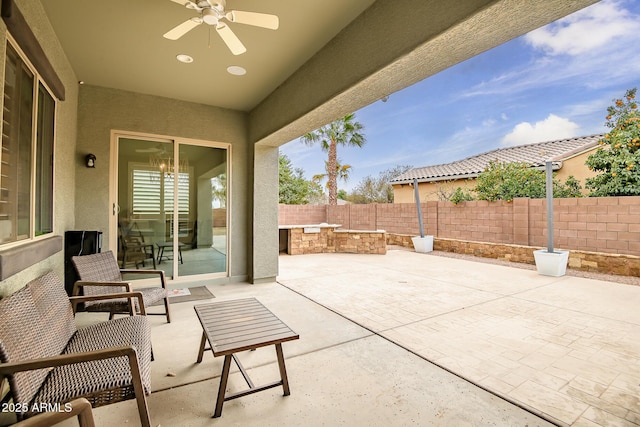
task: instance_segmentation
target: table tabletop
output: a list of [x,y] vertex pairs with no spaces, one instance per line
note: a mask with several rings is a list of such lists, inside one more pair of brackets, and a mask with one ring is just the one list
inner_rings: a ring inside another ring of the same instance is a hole
[[214,356],[228,355],[237,352],[299,339],[299,335],[293,331],[261,303],[255,298],[247,298],[195,305],[194,308],[213,351]]

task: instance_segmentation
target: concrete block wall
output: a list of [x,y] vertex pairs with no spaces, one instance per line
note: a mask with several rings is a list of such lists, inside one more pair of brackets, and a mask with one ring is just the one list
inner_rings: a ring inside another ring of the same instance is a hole
[[[438,238],[539,247],[547,247],[546,199],[516,199],[511,202],[500,201],[496,202],[479,201],[463,202],[457,205],[450,202],[431,202],[421,203],[425,234]],[[613,254],[640,255],[640,196],[622,197],[554,199],[554,248]],[[330,206],[280,206],[280,224],[306,224],[323,222],[341,224],[343,229],[358,230],[384,230],[389,234],[419,235],[419,230],[416,205],[408,203]]]
[[436,202],[437,216],[437,236],[443,238],[460,239],[478,241],[485,241],[497,243],[514,243],[513,231],[514,227],[514,221],[513,204],[502,201],[495,202],[479,201],[474,201],[456,205],[450,202]]
[[319,224],[327,221],[327,205],[287,205],[279,204],[279,225],[300,225]]
[[351,209],[343,205],[338,206],[327,206],[327,216],[325,222],[332,224],[339,224],[344,229],[351,229]]
[[417,207],[413,204],[376,204],[374,205],[362,205],[365,206],[375,206],[377,213],[377,222],[376,229],[391,230],[396,233],[403,234],[413,234],[419,227],[417,216]]

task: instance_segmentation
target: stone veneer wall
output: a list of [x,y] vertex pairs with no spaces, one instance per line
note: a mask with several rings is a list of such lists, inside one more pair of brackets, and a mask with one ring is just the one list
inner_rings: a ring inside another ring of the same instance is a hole
[[326,253],[345,253],[368,254],[386,254],[386,236],[384,231],[364,231],[334,230],[332,227],[320,228],[319,233],[304,233],[304,228],[292,228],[288,230],[288,248],[287,253],[291,255]]
[[[533,250],[545,248],[508,244],[501,244],[458,240],[452,239],[436,238],[434,242],[434,250],[463,254],[529,264],[536,264],[533,255]],[[576,270],[590,272],[628,276],[640,276],[640,257],[631,255],[571,250],[569,256],[568,267]],[[413,248],[412,235],[387,234],[387,244]]]

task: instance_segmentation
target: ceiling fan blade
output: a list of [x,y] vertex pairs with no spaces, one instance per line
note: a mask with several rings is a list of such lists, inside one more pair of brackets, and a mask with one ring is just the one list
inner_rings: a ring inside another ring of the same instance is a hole
[[180,4],[184,6],[186,6],[187,3],[191,3],[190,2],[189,0],[170,0],[176,3]]
[[239,55],[246,52],[246,48],[231,29],[225,23],[220,23],[216,26],[216,30],[226,44],[230,50],[234,55]]
[[177,40],[189,31],[202,23],[200,20],[189,19],[166,33],[162,36],[171,40]]
[[234,11],[227,12],[226,18],[231,22],[250,25],[275,30],[279,28],[279,18],[275,15],[254,12],[240,11]]

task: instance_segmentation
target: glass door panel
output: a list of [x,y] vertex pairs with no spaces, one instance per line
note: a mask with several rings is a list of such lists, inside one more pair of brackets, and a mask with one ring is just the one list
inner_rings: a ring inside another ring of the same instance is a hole
[[176,247],[178,276],[217,273],[226,273],[227,269],[226,248],[227,244],[226,185],[227,163],[227,149],[195,145],[179,144],[179,170],[177,186],[178,202],[177,220],[172,223],[172,236],[177,236]]
[[169,169],[173,156],[173,142],[163,142],[120,138],[118,150],[118,260],[121,268],[159,268],[161,265],[169,277],[173,276],[173,265],[161,251],[168,245],[172,247],[167,230],[167,222],[173,213],[173,186],[167,180],[165,171]]
[[164,270],[168,278],[206,274],[226,274],[227,270],[227,178],[227,150],[203,145],[180,143],[173,141],[148,140],[120,137],[118,141],[118,182],[117,186],[118,202],[118,260],[121,267],[126,268],[146,269],[155,268]]

